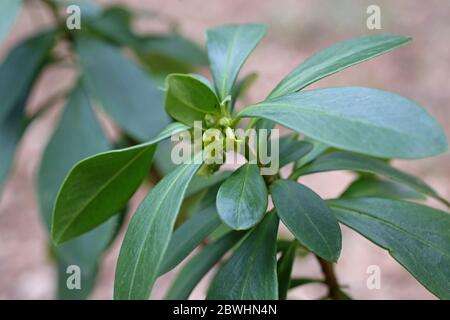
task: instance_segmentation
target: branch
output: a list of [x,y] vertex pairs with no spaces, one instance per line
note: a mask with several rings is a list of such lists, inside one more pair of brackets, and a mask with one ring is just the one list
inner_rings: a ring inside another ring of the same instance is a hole
[[316,257],[319,263],[325,278],[324,283],[327,285],[328,289],[328,293],[327,297],[334,300],[341,300],[340,289],[333,267],[333,264],[323,259],[316,255]]

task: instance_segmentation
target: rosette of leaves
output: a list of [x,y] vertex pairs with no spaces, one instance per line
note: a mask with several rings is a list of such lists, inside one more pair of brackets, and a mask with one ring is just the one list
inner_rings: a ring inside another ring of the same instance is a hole
[[[217,167],[206,170],[211,176],[203,182],[208,191],[193,215],[181,225],[174,228],[182,204],[199,173],[208,166],[200,160],[178,165],[151,190],[135,212],[128,227],[118,258],[114,288],[114,299],[147,299],[157,278],[176,266],[201,244],[201,248],[184,264],[166,296],[170,299],[186,299],[206,273],[221,261],[207,292],[207,299],[285,299],[290,288],[313,282],[321,282],[328,286],[327,298],[344,299],[350,298],[342,289],[333,272],[333,265],[339,258],[341,250],[341,222],[386,250],[425,287],[439,298],[450,298],[450,217],[448,213],[409,200],[431,196],[447,205],[450,204],[424,182],[390,165],[388,159],[415,159],[433,156],[447,152],[447,142],[442,128],[420,105],[406,98],[387,91],[361,87],[347,87],[303,90],[309,85],[329,75],[407,44],[411,39],[403,36],[385,35],[368,36],[340,42],[313,55],[293,70],[260,102],[247,106],[237,113],[233,108],[243,81],[237,81],[239,70],[266,32],[265,26],[258,24],[220,26],[206,31],[206,42],[213,82],[194,74],[173,74],[166,79],[166,111],[179,123],[172,124],[157,137],[137,146],[98,154],[77,163],[66,178],[59,192],[52,218],[52,236],[55,243],[62,243],[81,235],[107,221],[122,208],[140,184],[150,168],[152,155],[158,143],[175,133],[192,128],[194,121],[201,121],[209,128],[215,128],[229,138],[228,133],[249,118],[248,128],[272,128],[276,123],[295,132],[280,141],[280,164],[295,163],[289,178],[281,178],[279,174],[262,178],[259,164],[246,163],[218,183]],[[347,170],[362,174],[340,198],[323,200],[316,192],[296,180],[303,175],[334,170]],[[296,255],[300,249],[316,256],[324,274],[324,279],[297,279],[290,276]],[[280,222],[293,234],[294,241],[276,240]],[[268,196],[273,200],[274,209],[268,210]]]
[[[1,150],[0,165],[0,189],[5,182],[12,166],[16,149],[28,127],[58,102],[65,99],[65,105],[54,131],[44,151],[36,179],[36,192],[42,220],[50,233],[52,211],[59,187],[72,166],[83,158],[121,146],[129,146],[150,139],[172,121],[164,110],[164,93],[159,88],[161,79],[170,72],[187,72],[206,63],[208,57],[199,46],[175,32],[159,34],[136,34],[131,25],[138,15],[125,7],[115,6],[102,9],[86,1],[30,1],[25,4],[20,0],[6,0],[0,2],[0,42],[4,37],[22,6],[37,6],[33,9],[48,10],[55,18],[54,25],[23,40],[9,51],[0,67],[0,146]],[[50,252],[58,267],[57,297],[67,299],[77,299],[86,298],[94,288],[102,255],[117,234],[126,206],[125,202],[117,208],[115,216],[89,232],[60,246],[51,245]],[[27,101],[42,74],[49,68],[69,67],[78,77],[71,87],[46,98],[33,115],[26,112]],[[67,30],[65,22],[66,5],[78,4],[81,9],[81,30]],[[111,141],[105,134],[97,115],[100,110],[116,125],[121,137],[116,141]],[[81,289],[69,290],[65,282],[71,274],[66,272],[69,265],[77,265],[81,271]],[[163,159],[165,154],[161,152],[155,157]]]

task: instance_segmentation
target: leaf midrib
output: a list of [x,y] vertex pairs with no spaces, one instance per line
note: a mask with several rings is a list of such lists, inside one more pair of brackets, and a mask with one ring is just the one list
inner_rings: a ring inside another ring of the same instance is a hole
[[[136,275],[136,271],[142,257],[142,252],[147,242],[148,235],[153,223],[157,216],[157,214],[155,213],[152,217],[147,226],[145,233],[145,240],[141,242],[141,244],[139,247],[137,256],[138,257],[134,266],[132,274],[132,278],[130,282],[128,293],[128,299],[132,298],[131,297],[131,290],[134,286],[135,279]],[[167,186],[166,190],[163,194],[154,212],[158,212],[165,201],[165,200],[169,193],[171,193],[173,185],[177,182],[180,176],[182,176],[189,167],[187,165],[185,170],[181,170],[179,174],[174,177],[172,182]],[[157,264],[155,264],[159,267],[153,269],[158,271],[161,260],[164,256],[162,254]],[[167,249],[168,242],[166,246]]]
[[[371,127],[393,132],[403,137],[409,138],[414,137],[419,140],[423,140],[421,135],[417,134],[418,135],[408,132],[407,134],[394,128],[377,125],[373,125],[373,123],[366,121],[361,121],[357,119],[345,117],[341,117],[336,114],[324,112],[325,111],[314,110],[310,108],[306,108],[300,105],[292,105],[280,103],[266,102],[261,102],[261,103],[247,107],[252,108],[258,113],[260,110],[257,109],[258,106],[261,107],[261,105],[266,106],[269,108],[272,107],[279,108],[284,106],[290,109],[293,108],[297,108],[308,113],[317,114],[323,116],[323,118],[329,117],[330,118],[335,118],[358,124],[363,124]],[[256,115],[259,117],[268,119],[268,120],[277,122],[283,124],[277,120],[269,119],[263,115]],[[297,129],[293,129],[289,124],[289,127],[287,125],[285,126],[297,132]],[[242,109],[241,113],[245,114],[246,109]],[[252,112],[252,110],[249,111]]]
[[[410,236],[413,239],[433,249],[449,259],[450,259],[450,254],[447,253],[436,247],[431,243],[422,238],[418,237],[404,229],[394,224],[389,221],[370,214],[369,212],[364,212],[363,210],[345,207],[345,206],[333,204],[329,206],[346,211],[354,212],[363,216],[365,216],[380,223],[384,224],[392,228],[400,233],[403,233]],[[385,248],[392,252],[394,252],[393,248]]]
[[64,227],[61,233],[60,231],[60,237],[57,238],[60,239],[65,234],[67,230],[76,219],[80,217],[83,212],[109,185],[109,184],[125,171],[130,165],[136,161],[136,159],[140,157],[147,149],[147,147],[144,147],[142,151],[138,152],[130,161],[113,175],[86,201],[83,205],[80,210],[79,210],[74,214],[72,219],[70,219],[65,228]]

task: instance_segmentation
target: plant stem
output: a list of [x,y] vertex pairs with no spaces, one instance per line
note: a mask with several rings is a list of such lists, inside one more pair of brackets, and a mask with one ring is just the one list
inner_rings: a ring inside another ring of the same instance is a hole
[[328,292],[327,297],[334,300],[340,300],[340,295],[339,288],[340,288],[335,274],[334,271],[333,264],[323,259],[316,255],[316,257],[320,265],[322,272],[323,273],[325,278],[324,281],[328,288]]

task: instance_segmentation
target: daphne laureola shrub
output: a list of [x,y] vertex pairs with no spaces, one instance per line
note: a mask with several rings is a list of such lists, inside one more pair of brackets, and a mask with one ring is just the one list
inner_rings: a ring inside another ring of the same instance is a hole
[[[78,162],[71,170],[61,187],[54,207],[51,230],[53,241],[59,244],[79,236],[109,221],[122,210],[148,173],[157,145],[174,135],[186,137],[201,125],[201,148],[192,153],[194,160],[179,164],[164,176],[151,190],[133,215],[122,244],[117,264],[114,291],[114,299],[147,299],[156,279],[179,264],[202,243],[207,243],[183,265],[166,295],[167,299],[186,299],[205,274],[222,260],[209,286],[206,299],[285,299],[290,288],[311,282],[324,283],[328,289],[327,298],[342,299],[350,298],[342,289],[333,272],[333,263],[338,261],[341,250],[341,232],[339,223],[346,225],[386,250],[425,287],[439,298],[450,298],[450,218],[449,213],[417,203],[426,196],[434,198],[449,206],[448,202],[422,181],[391,166],[389,159],[417,159],[441,154],[447,150],[446,138],[439,124],[421,107],[411,100],[387,91],[361,87],[345,87],[305,90],[307,86],[329,75],[407,44],[411,39],[403,36],[380,35],[357,38],[337,43],[313,55],[293,70],[260,102],[247,106],[238,112],[234,110],[234,104],[253,76],[236,81],[242,65],[266,32],[265,26],[257,24],[219,26],[206,32],[206,43],[213,82],[197,74],[172,74],[167,77],[165,89],[165,110],[175,121],[152,140],[127,148],[100,153]],[[250,152],[273,142],[262,135],[254,141],[234,135],[234,129],[272,129],[276,123],[294,132],[279,139],[279,167],[292,163],[293,169],[287,177],[278,172],[262,175],[260,170],[267,166],[259,161],[249,161],[232,172],[220,170],[220,163],[206,162],[213,157],[223,158],[231,146],[240,146],[248,160]],[[340,197],[326,200],[297,180],[305,175],[336,170],[354,171],[358,176]],[[296,254],[300,249],[316,256],[324,274],[324,279],[298,279],[291,276]],[[289,241],[277,239],[280,221],[292,234],[295,240]],[[183,213],[182,204],[195,196],[197,204],[192,214]],[[219,145],[229,145],[213,152],[208,148],[218,135],[223,137]],[[205,132],[209,129],[216,129],[217,135]],[[269,195],[274,208],[269,210]]]

